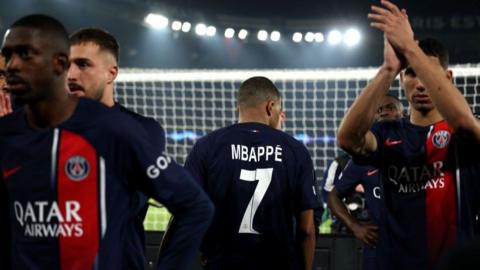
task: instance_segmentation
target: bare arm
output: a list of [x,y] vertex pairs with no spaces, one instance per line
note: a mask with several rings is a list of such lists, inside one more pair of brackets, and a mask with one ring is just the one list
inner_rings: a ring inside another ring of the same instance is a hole
[[315,233],[314,218],[314,211],[311,209],[304,211],[300,213],[299,222],[299,228],[300,232],[299,239],[301,240],[301,244],[304,261],[305,270],[312,270],[313,266],[314,255],[316,243]]
[[393,49],[385,38],[384,59],[384,63],[380,68],[378,72],[356,99],[345,115],[340,125],[337,136],[338,145],[346,151],[354,155],[367,155],[377,149],[377,141],[370,129],[375,121],[375,115],[378,107],[382,99],[388,92],[392,83],[399,72],[401,64]]
[[378,232],[378,227],[374,225],[370,224],[361,224],[350,214],[345,205],[342,201],[335,187],[329,194],[328,197],[328,206],[331,210],[333,214],[343,222],[353,233],[355,237],[370,246],[374,246],[377,241],[378,237],[377,230]]
[[429,91],[430,96],[435,106],[451,127],[458,131],[465,131],[472,135],[480,143],[480,124],[471,112],[467,102],[459,90],[453,84],[450,77],[438,62],[432,61],[421,49],[415,41],[413,37],[413,32],[409,23],[405,10],[401,10],[389,1],[382,1],[382,7],[372,7],[372,13],[369,14],[369,18],[373,20],[371,26],[383,31],[389,41],[399,52],[403,54],[410,65],[415,71],[417,76]]

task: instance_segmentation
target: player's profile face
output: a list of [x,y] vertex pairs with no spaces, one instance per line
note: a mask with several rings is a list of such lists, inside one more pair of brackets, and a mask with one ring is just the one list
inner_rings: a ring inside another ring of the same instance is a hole
[[5,58],[6,84],[4,89],[14,95],[18,98],[26,101],[39,98],[48,94],[51,89],[52,80],[54,79],[54,59],[52,46],[49,42],[39,30],[23,27],[14,27],[6,32],[2,48],[2,54]]
[[72,45],[70,49],[70,67],[68,73],[68,83],[70,92],[74,95],[79,96],[84,96],[99,101],[102,97],[107,83],[109,63],[107,53],[101,50],[99,46],[92,42],[88,42]]

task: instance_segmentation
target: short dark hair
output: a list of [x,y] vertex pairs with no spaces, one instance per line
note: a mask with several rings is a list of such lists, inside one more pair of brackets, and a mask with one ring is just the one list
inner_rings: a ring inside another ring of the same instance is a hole
[[436,39],[432,38],[426,38],[419,41],[419,46],[426,55],[431,56],[437,57],[442,67],[447,68],[449,64],[449,54],[447,49],[441,42]]
[[55,46],[58,46],[57,49],[61,50],[68,55],[70,46],[67,32],[65,28],[61,22],[54,18],[46,15],[40,14],[31,14],[23,17],[14,22],[9,28],[24,27],[39,30],[48,38],[51,40],[54,39],[55,41]]
[[254,107],[261,103],[274,99],[280,99],[281,97],[280,92],[271,80],[265,77],[258,76],[256,77],[252,77],[244,81],[241,85],[238,94],[238,105],[241,107]]
[[114,36],[105,30],[98,28],[84,28],[74,33],[70,37],[70,41],[71,45],[76,45],[91,42],[98,45],[101,50],[111,53],[114,57],[117,63],[119,62],[119,56],[120,48],[118,43]]

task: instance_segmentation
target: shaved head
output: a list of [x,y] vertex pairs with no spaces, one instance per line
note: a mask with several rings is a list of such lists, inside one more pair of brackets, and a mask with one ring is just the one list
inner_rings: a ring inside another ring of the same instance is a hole
[[265,102],[272,100],[279,100],[281,97],[280,93],[277,88],[272,81],[265,77],[259,77],[253,77],[248,79],[241,84],[238,95],[238,104],[239,108],[253,108]]

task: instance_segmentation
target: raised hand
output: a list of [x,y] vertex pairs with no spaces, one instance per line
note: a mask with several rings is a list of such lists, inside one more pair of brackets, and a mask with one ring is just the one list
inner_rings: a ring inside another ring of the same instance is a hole
[[0,91],[0,117],[4,116],[12,112],[12,105],[10,95],[1,90]]
[[400,10],[396,5],[388,1],[383,0],[381,1],[382,7],[376,6],[371,6],[371,13],[368,14],[368,18],[372,20],[371,26],[380,30],[383,31],[388,41],[395,49],[398,53],[403,54],[409,46],[415,46],[414,34],[408,19],[408,16],[405,9]]

